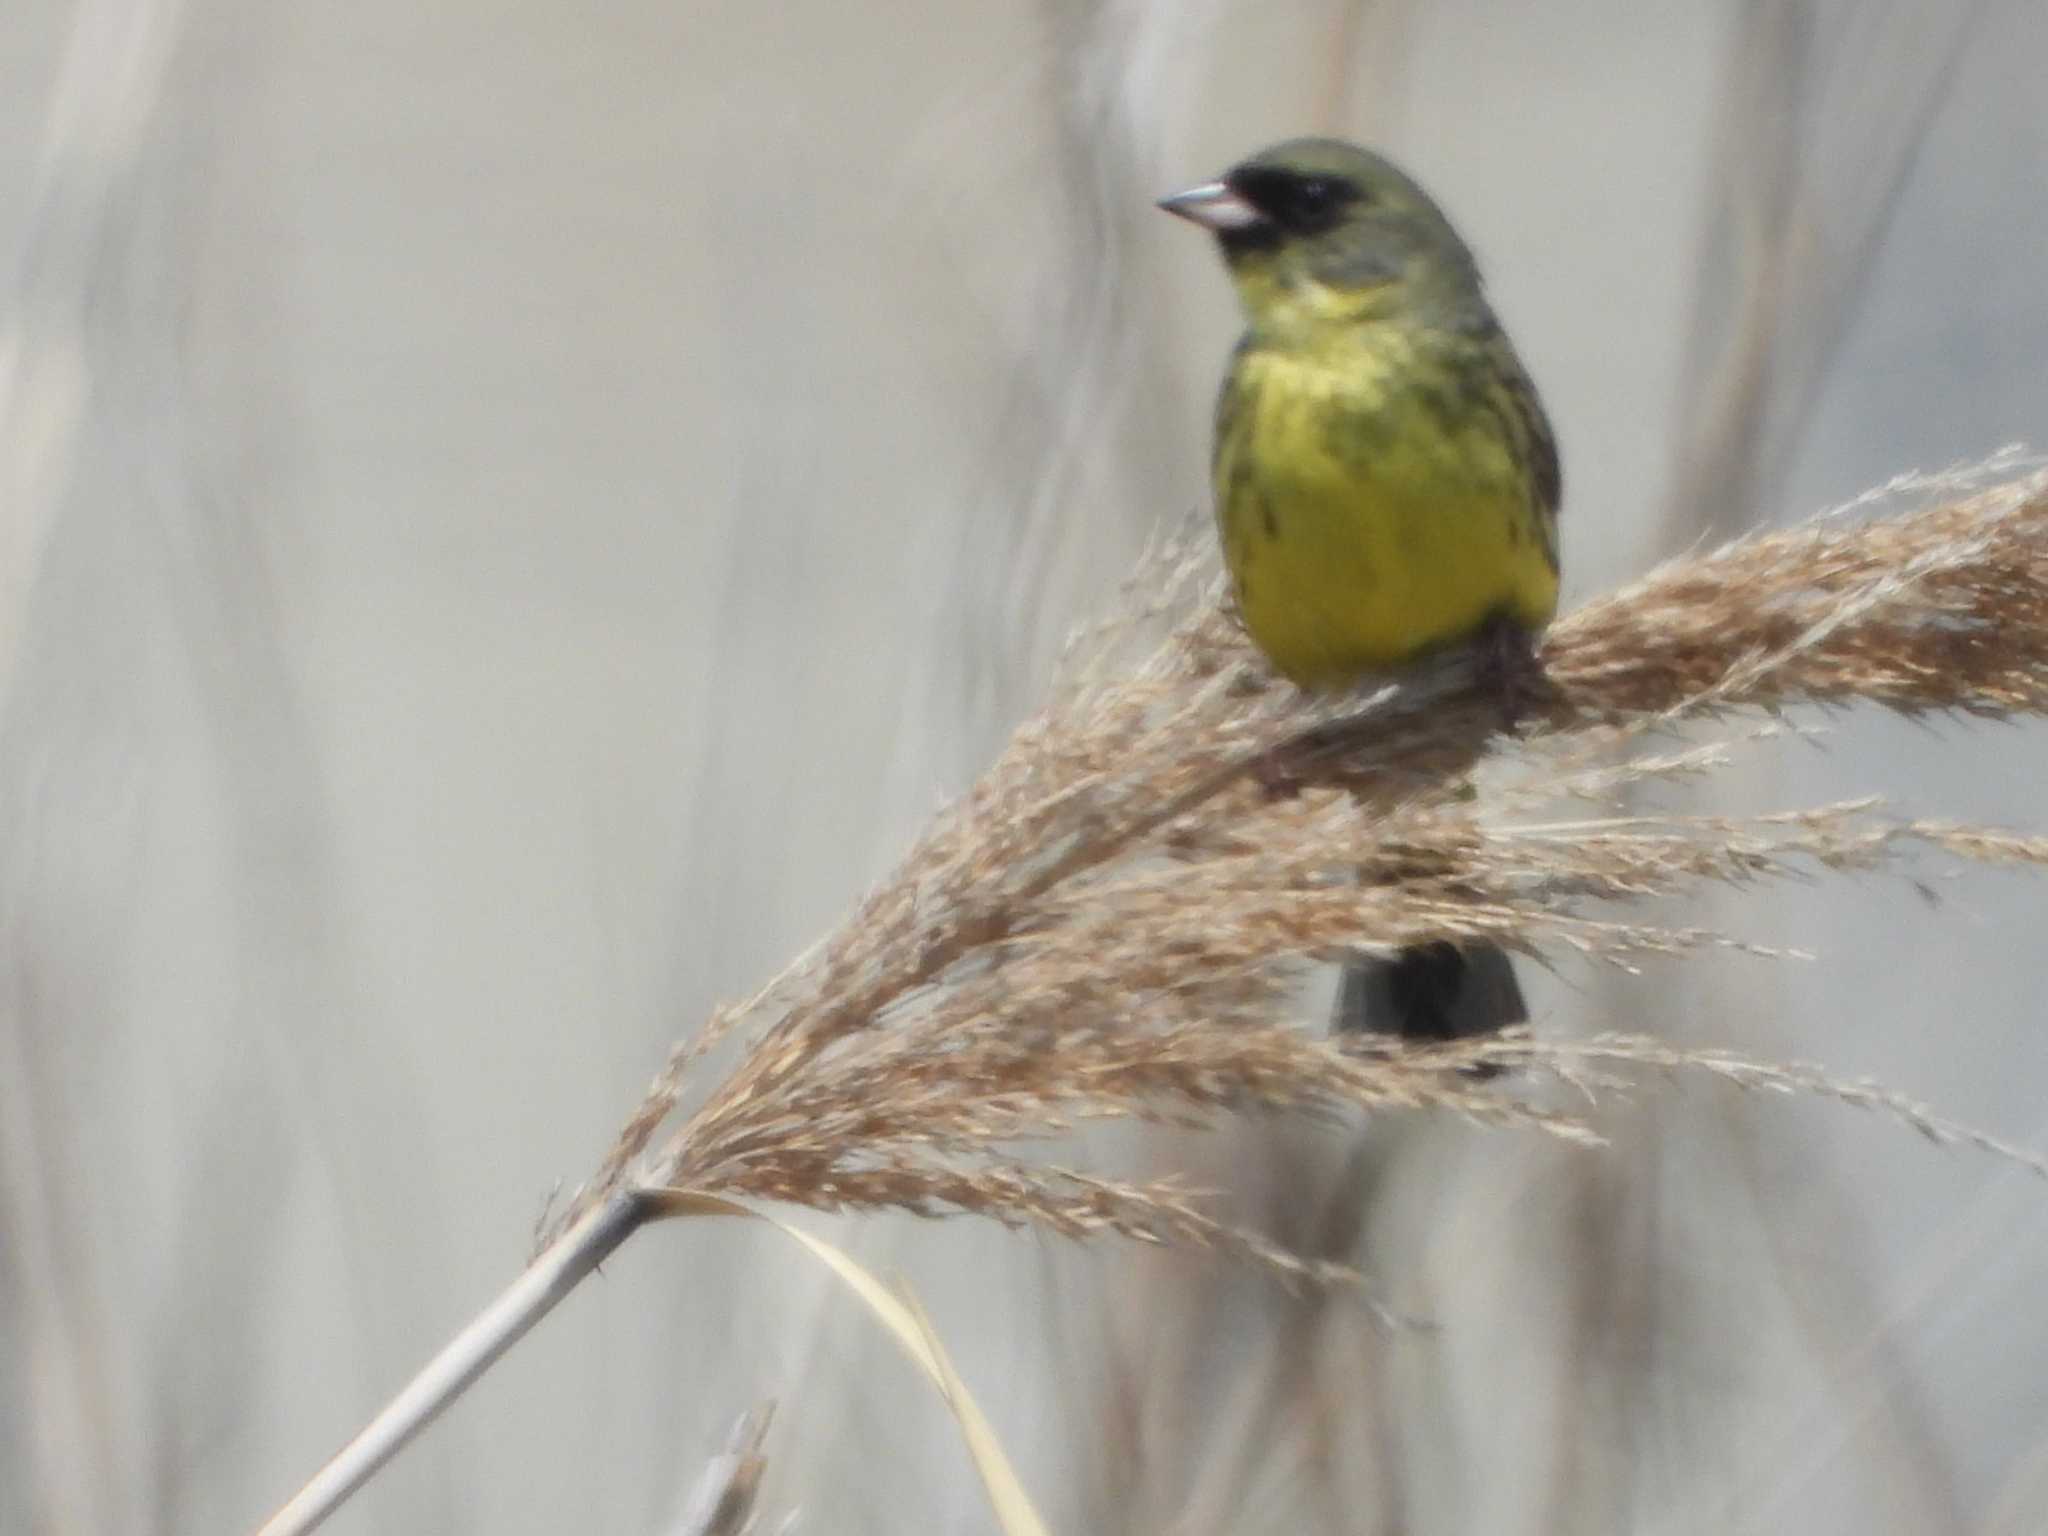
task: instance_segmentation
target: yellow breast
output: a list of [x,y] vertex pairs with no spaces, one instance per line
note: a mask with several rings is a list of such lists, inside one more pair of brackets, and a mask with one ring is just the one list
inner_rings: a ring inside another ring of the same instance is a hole
[[1240,350],[1220,405],[1214,469],[1217,512],[1224,554],[1248,632],[1280,672],[1304,686],[1343,686],[1468,636],[1497,613],[1536,631],[1555,613],[1558,584],[1546,507],[1484,352],[1456,353],[1393,326],[1352,327],[1316,346]]

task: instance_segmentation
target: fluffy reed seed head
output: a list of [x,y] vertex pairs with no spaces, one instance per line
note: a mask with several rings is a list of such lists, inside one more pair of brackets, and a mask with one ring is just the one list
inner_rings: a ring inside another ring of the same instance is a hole
[[[1422,1051],[1320,1037],[1288,1017],[1304,964],[1439,939],[1483,939],[1535,953],[1566,949],[1616,959],[1732,941],[1627,918],[1626,904],[1716,882],[1879,865],[1911,844],[1970,861],[2048,864],[2048,839],[1887,817],[1868,801],[1752,818],[1622,815],[1535,819],[1562,798],[1611,807],[1624,785],[1712,769],[1717,747],[1645,750],[1654,735],[1688,719],[1780,710],[1871,701],[1905,713],[2009,717],[2048,709],[2048,474],[2006,457],[1976,470],[1884,488],[1919,504],[1882,518],[1862,506],[1676,561],[1558,621],[1541,647],[1549,693],[1511,739],[1498,736],[1499,708],[1457,655],[1355,697],[1312,699],[1272,675],[1242,636],[1207,559],[1207,530],[1185,530],[1148,556],[1120,614],[1071,646],[1055,696],[834,933],[748,1004],[723,1012],[659,1077],[585,1198],[632,1183],[830,1207],[888,1207],[1236,1248],[1298,1273],[1333,1272],[1219,1223],[1178,1187],[1109,1180],[1032,1159],[1030,1143],[1095,1118],[1205,1122],[1222,1113],[1430,1107],[1590,1139],[1583,1124],[1448,1070],[1489,1059],[1585,1079],[1591,1071],[1687,1064],[1654,1042],[1492,1040]],[[1911,1102],[1811,1074],[1703,1055],[1694,1064],[1735,1082],[1822,1090],[1952,1132]],[[752,1030],[737,1065],[650,1155],[682,1097],[686,1066],[733,1027]],[[1479,794],[1467,769],[1491,749]]]

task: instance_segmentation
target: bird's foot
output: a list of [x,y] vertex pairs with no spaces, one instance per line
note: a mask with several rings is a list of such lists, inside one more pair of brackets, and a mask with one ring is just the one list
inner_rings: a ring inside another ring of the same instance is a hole
[[1505,615],[1495,614],[1482,629],[1477,644],[1477,681],[1481,691],[1498,699],[1502,730],[1513,731],[1519,724],[1556,699],[1557,691],[1544,669],[1536,647],[1536,634]]

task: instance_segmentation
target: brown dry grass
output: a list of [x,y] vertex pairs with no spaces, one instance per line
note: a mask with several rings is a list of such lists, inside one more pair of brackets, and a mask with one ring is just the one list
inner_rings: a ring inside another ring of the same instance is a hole
[[[1577,1119],[1447,1070],[1488,1058],[1604,1088],[1620,1073],[1693,1068],[1748,1086],[1823,1092],[1893,1113],[1941,1139],[1968,1134],[1869,1086],[1631,1039],[1550,1042],[1519,1037],[1423,1052],[1321,1038],[1290,1016],[1307,963],[1442,938],[1485,938],[1534,954],[1567,950],[1615,960],[1736,941],[1628,915],[1627,905],[1715,883],[1884,865],[1911,851],[1985,863],[2048,864],[2048,839],[1890,816],[1868,801],[1744,818],[1606,814],[1623,787],[1712,770],[1720,748],[1666,741],[1680,723],[1775,712],[1868,701],[1914,715],[2018,716],[2048,708],[2048,473],[2006,458],[1966,474],[1896,481],[1881,494],[1908,509],[1877,517],[1868,504],[1672,563],[1555,624],[1541,650],[1549,689],[1511,738],[1499,734],[1500,708],[1457,655],[1365,696],[1313,700],[1270,675],[1240,634],[1206,560],[1207,530],[1185,532],[1149,557],[1119,618],[1077,641],[1054,699],[834,933],[748,1004],[723,1012],[661,1075],[582,1201],[633,1183],[832,1208],[889,1207],[1246,1249],[1295,1272],[1337,1272],[1218,1223],[1183,1189],[1106,1179],[1032,1158],[1031,1143],[1090,1120],[1123,1117],[1202,1123],[1221,1113],[1429,1107],[1586,1138]],[[683,1099],[689,1067],[733,1029],[748,1031],[738,1062],[656,1146]],[[1593,802],[1590,814],[1560,821],[1558,802]]]

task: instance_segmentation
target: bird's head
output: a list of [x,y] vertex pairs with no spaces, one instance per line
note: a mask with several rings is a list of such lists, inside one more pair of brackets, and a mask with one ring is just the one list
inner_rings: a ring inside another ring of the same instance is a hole
[[1278,330],[1322,322],[1381,318],[1416,306],[1441,323],[1486,313],[1477,270],[1470,252],[1437,206],[1407,174],[1377,154],[1338,140],[1306,138],[1275,145],[1239,163],[1217,180],[1164,198],[1158,206],[1214,232],[1253,330]]

